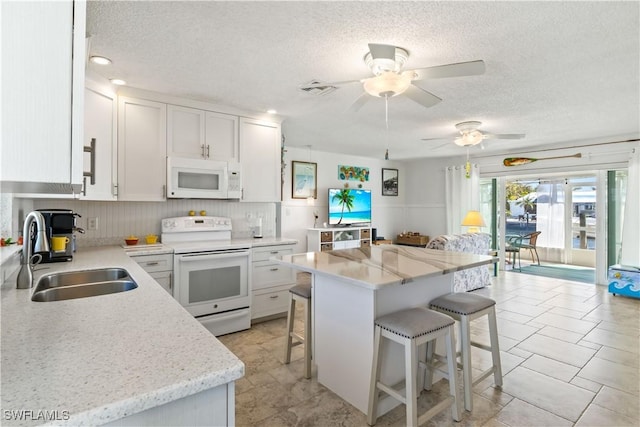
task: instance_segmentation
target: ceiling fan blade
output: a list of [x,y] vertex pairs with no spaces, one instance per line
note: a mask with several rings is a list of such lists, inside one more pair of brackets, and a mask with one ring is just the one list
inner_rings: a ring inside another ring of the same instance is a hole
[[364,104],[368,102],[371,98],[371,97],[368,93],[364,92],[348,109],[347,111],[350,112],[354,113],[360,110]]
[[396,48],[395,46],[380,44],[368,44],[372,59],[384,58],[387,59],[395,60]]
[[320,82],[304,84],[300,86],[300,89],[303,90],[317,88],[323,88],[333,86],[340,86],[353,83],[362,82],[362,78],[361,80],[353,80],[334,82]]
[[483,139],[521,139],[525,138],[526,134],[483,134]]
[[431,107],[439,103],[442,99],[435,95],[423,89],[411,84],[408,88],[403,94],[415,102],[427,108]]
[[437,78],[443,78],[479,75],[484,74],[485,70],[485,66],[484,61],[480,60],[467,62],[450,64],[416,69],[412,70],[416,73],[416,77],[412,80],[419,80]]

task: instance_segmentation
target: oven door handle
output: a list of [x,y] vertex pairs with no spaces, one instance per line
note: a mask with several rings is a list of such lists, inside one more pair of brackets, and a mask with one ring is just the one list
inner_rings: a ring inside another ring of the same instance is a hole
[[249,257],[249,251],[240,251],[236,252],[214,253],[216,252],[208,253],[188,254],[179,256],[179,261],[183,262],[187,262],[207,260],[221,259],[226,258]]

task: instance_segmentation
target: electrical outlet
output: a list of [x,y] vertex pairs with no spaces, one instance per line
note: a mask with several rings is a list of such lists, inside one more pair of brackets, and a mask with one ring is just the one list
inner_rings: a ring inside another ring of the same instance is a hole
[[88,218],[88,224],[87,226],[89,230],[98,230],[98,217],[90,217],[92,218]]

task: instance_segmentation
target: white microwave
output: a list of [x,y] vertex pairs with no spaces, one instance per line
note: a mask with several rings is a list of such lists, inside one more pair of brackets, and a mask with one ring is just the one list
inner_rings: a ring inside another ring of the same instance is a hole
[[174,157],[167,157],[167,198],[230,199],[240,199],[242,195],[241,170],[239,163],[186,158]]

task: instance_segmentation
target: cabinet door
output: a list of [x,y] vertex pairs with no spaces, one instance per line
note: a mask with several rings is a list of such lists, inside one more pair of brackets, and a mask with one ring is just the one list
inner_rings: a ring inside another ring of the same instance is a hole
[[207,158],[207,153],[205,141],[205,111],[196,109],[172,105],[168,105],[167,110],[168,117],[167,138],[167,156],[173,156],[195,158],[203,159]]
[[239,162],[238,143],[238,117],[214,112],[206,112],[206,117],[205,146],[210,159],[222,161],[232,161]]
[[116,200],[114,189],[117,178],[117,149],[115,137],[116,131],[117,104],[115,93],[102,90],[88,80],[85,92],[85,103],[84,132],[85,146],[91,146],[91,140],[95,138],[94,153],[84,152],[84,171],[94,173],[94,184],[91,177],[85,176],[83,180],[83,188],[79,198],[87,200]]
[[172,271],[162,271],[160,272],[152,272],[148,274],[164,289],[171,295],[173,296]]
[[240,118],[240,161],[242,168],[242,176],[243,190],[242,201],[257,202],[275,202],[280,201],[281,187],[281,171],[280,167],[281,161],[281,133],[279,124],[244,118]]
[[118,200],[135,201],[166,201],[166,104],[156,102],[125,97],[119,97],[118,116]]
[[[2,56],[1,64],[2,86],[2,115],[0,180],[5,191],[71,192],[69,184],[77,185],[78,190],[82,181],[82,118],[83,114],[86,4],[83,0],[75,3],[69,0],[50,2],[2,2],[1,22]],[[65,186],[37,186],[33,183],[57,183]],[[11,183],[23,183],[28,186],[20,188]]]

